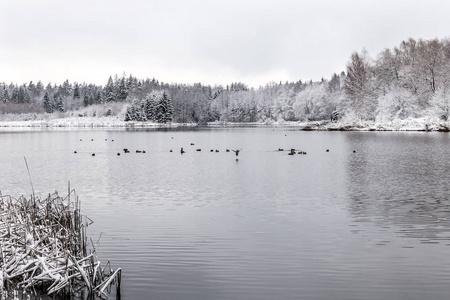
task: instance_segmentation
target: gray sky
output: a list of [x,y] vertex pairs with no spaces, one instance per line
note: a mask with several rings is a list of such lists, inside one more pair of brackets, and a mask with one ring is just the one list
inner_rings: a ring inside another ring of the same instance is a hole
[[334,72],[338,73],[344,70],[352,52],[366,48],[373,59],[385,48],[392,48],[408,38],[441,39],[450,37],[450,0],[324,0],[320,1],[286,0],[229,0],[225,1],[203,0],[130,0],[124,1],[76,0],[0,0],[0,82],[23,84],[31,80],[56,83],[61,83],[65,80],[105,85],[109,75],[131,74],[139,78],[154,77],[164,82],[222,84],[240,81],[255,87],[274,81],[320,80],[321,76],[329,79]]

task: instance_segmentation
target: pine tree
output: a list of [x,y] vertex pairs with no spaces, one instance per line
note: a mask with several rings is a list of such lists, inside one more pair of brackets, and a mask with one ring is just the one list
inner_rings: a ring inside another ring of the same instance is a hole
[[3,97],[2,101],[5,103],[11,100],[10,99],[10,98],[8,90],[7,91],[6,86],[4,86],[3,88],[2,95],[3,93],[2,97]]
[[126,111],[125,117],[125,121],[135,121],[137,120],[136,107],[134,103],[128,107]]
[[56,109],[61,112],[64,112],[64,108],[62,96],[58,96],[57,99],[58,99],[56,103]]
[[79,86],[76,82],[75,85],[73,93],[73,99],[79,99],[80,97],[80,93]]
[[128,91],[126,83],[125,77],[123,77],[119,80],[117,88],[117,100],[120,101],[125,101],[128,95]]
[[111,75],[108,80],[107,84],[105,87],[105,100],[107,103],[112,102],[114,102],[116,99],[114,91],[114,85]]
[[53,102],[49,95],[47,91],[46,91],[44,96],[43,103],[43,107],[45,111],[45,112],[49,113],[53,113]]
[[83,103],[84,107],[87,107],[89,104],[90,100],[87,92],[86,92],[83,98]]
[[159,99],[156,109],[156,121],[159,123],[166,123],[172,121],[173,115],[173,107],[172,102],[168,94],[165,91],[161,93],[160,92]]
[[40,97],[38,98],[42,97],[42,94],[44,90],[44,86],[42,82],[40,81],[38,81],[36,85],[36,94],[35,92],[34,97]]
[[31,98],[28,90],[26,86],[27,85],[23,85],[19,87],[18,96],[18,103],[29,103],[31,102]]
[[144,111],[145,109],[146,119],[148,120],[152,120],[154,121],[156,117],[155,111],[156,109],[157,102],[156,98],[157,92],[153,92],[149,94],[148,94],[145,100]]
[[72,87],[68,80],[66,80],[63,84],[62,88],[63,88],[64,97],[66,97],[70,96],[72,91]]
[[12,90],[11,97],[11,102],[16,103],[18,103],[19,95],[19,90],[17,86],[14,86]]
[[95,96],[94,100],[95,104],[101,104],[102,102],[102,97],[100,89],[98,89],[95,95]]

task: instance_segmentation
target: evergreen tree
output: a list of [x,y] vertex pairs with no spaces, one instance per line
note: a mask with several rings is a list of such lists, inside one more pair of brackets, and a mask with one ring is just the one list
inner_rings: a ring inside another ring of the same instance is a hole
[[84,107],[87,107],[89,104],[90,100],[87,92],[86,92],[83,98],[83,103]]
[[168,94],[164,91],[164,92],[160,93],[159,98],[158,104],[157,104],[155,113],[156,115],[156,121],[159,123],[166,123],[172,121],[173,115],[173,107],[172,102]]
[[101,104],[102,102],[102,98],[101,91],[99,88],[95,94],[94,100],[95,104]]
[[11,100],[10,99],[10,98],[8,90],[7,91],[6,86],[4,86],[3,88],[2,95],[3,93],[2,97],[3,97],[2,101],[5,103]]
[[117,88],[117,100],[120,101],[125,101],[128,95],[128,91],[126,83],[125,77],[123,77],[119,80]]
[[36,94],[33,96],[38,97],[40,98],[41,96],[42,98],[42,94],[44,90],[44,86],[42,82],[40,81],[38,81],[36,85]]
[[129,106],[126,111],[124,121],[130,121],[132,120],[131,111],[131,106]]
[[25,103],[25,90],[23,86],[21,86],[19,87],[18,96],[18,101],[16,102],[21,103]]
[[114,102],[116,99],[114,91],[114,85],[111,75],[108,80],[107,84],[105,87],[105,100],[107,103],[112,102]]
[[153,92],[149,94],[148,94],[145,100],[144,108],[147,120],[153,120],[153,122],[156,118],[156,114],[155,113],[157,102],[157,97],[156,99],[157,92]]
[[127,108],[125,116],[125,121],[136,121],[137,119],[136,112],[136,108],[134,104],[132,104]]
[[61,96],[60,97],[59,95],[58,100],[56,104],[56,109],[61,112],[64,112],[64,109],[63,100]]
[[75,85],[73,92],[73,97],[74,101],[75,99],[79,99],[80,97],[80,91],[79,86],[76,82]]
[[11,102],[16,103],[20,102],[19,101],[18,98],[19,100],[19,90],[17,86],[14,86],[12,90],[11,97]]
[[53,102],[49,95],[47,91],[46,90],[43,101],[43,105],[45,112],[49,113],[53,113]]
[[63,83],[62,87],[63,89],[63,93],[64,97],[68,97],[70,96],[72,91],[72,87],[68,80],[67,80]]

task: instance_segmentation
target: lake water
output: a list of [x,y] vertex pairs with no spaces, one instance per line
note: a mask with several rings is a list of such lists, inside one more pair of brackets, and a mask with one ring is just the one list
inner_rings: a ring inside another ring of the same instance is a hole
[[[24,158],[28,163],[35,193],[42,196],[57,190],[62,196],[67,190],[69,180],[82,202],[82,209],[94,222],[87,231],[95,242],[101,236],[97,251],[102,262],[110,260],[114,268],[122,267],[122,299],[448,299],[450,291],[450,135],[446,133],[368,132],[306,132],[291,128],[225,128],[191,129],[166,130],[41,130],[25,131],[6,129],[0,130],[0,189],[4,195],[30,195],[32,191]],[[303,150],[307,155],[289,155],[278,148]],[[225,149],[241,149],[239,157]],[[122,148],[128,148],[130,153],[124,154]],[[187,153],[179,154],[182,146]]]

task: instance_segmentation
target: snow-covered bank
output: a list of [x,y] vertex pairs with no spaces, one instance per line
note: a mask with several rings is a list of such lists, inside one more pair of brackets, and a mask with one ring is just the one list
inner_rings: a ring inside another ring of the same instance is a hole
[[0,121],[0,128],[119,128],[162,127],[193,126],[198,124],[182,124],[174,123],[164,124],[149,122],[126,122],[114,116],[108,117],[79,117],[61,118],[41,120],[32,120],[10,121]]
[[319,122],[313,123],[309,123],[303,127],[303,130],[317,130],[340,131],[437,131],[446,132],[450,131],[450,122],[446,121],[446,122],[440,120],[427,118],[415,118],[413,119],[397,120],[381,122],[379,121],[357,121],[327,122],[323,123]]
[[445,122],[437,119],[425,118],[411,118],[411,119],[387,121],[382,122],[378,121],[364,121],[344,120],[336,122],[324,121],[302,122],[290,122],[284,121],[280,122],[272,121],[265,122],[245,123],[219,122],[209,123],[208,126],[270,126],[291,127],[295,127],[300,130],[335,131],[445,131],[443,132],[450,131],[450,121]]
[[[377,121],[345,121],[331,122],[327,121],[307,122],[278,122],[274,121],[264,122],[245,123],[225,122],[217,122],[209,123],[204,126],[213,127],[245,127],[266,126],[295,127],[301,130],[336,131],[442,131],[446,132],[450,131],[450,122],[436,119],[426,118],[411,119],[388,121],[383,122]],[[0,128],[99,128],[147,128],[170,127],[177,127],[198,126],[194,123],[171,123],[165,124],[150,122],[139,122],[131,121],[127,122],[116,116],[103,117],[75,117],[33,120],[7,121],[0,121]]]

